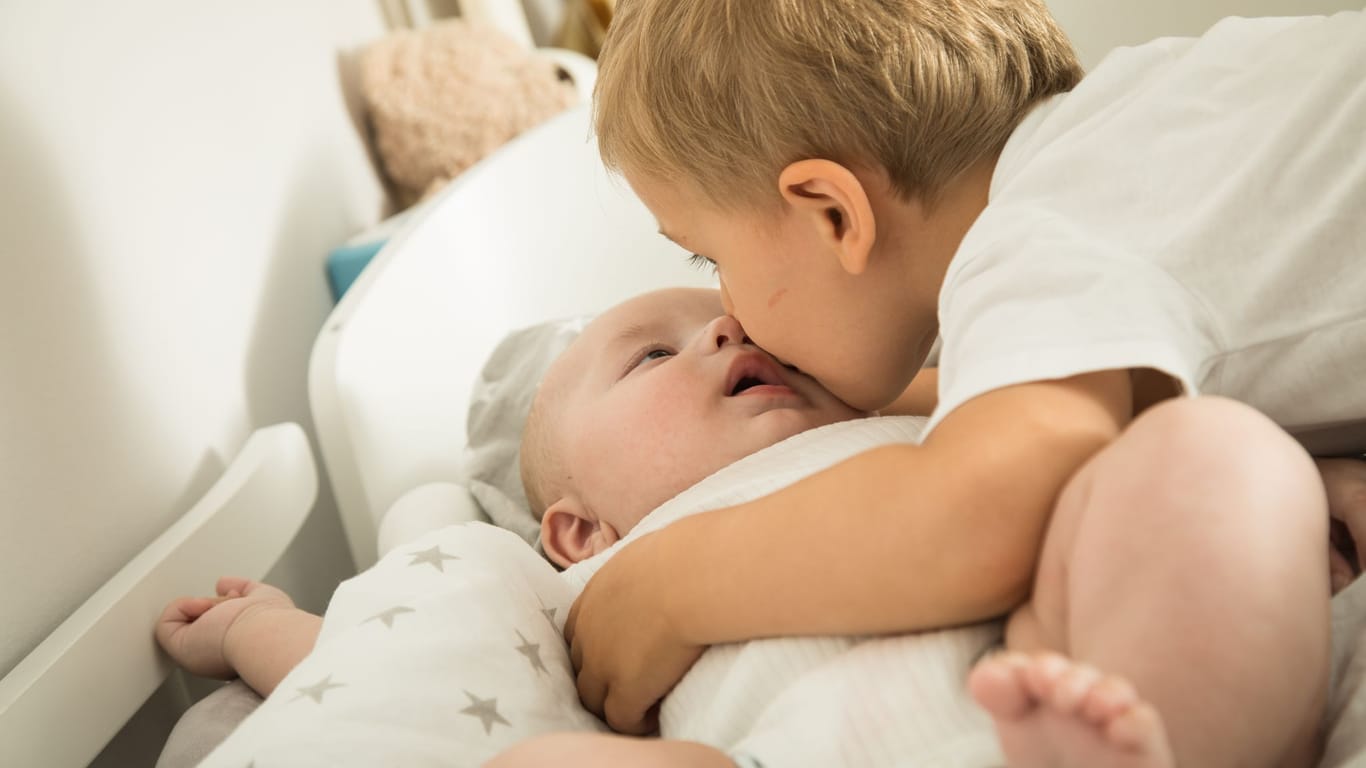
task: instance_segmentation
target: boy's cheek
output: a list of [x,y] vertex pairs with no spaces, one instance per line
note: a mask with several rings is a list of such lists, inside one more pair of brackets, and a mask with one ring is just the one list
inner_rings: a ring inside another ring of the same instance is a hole
[[909,381],[899,385],[894,381],[885,381],[870,371],[854,380],[823,380],[822,384],[833,394],[850,407],[859,411],[877,411],[887,407],[903,392]]

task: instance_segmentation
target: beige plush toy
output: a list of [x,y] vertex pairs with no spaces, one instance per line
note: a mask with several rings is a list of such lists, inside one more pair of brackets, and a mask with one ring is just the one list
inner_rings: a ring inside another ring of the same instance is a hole
[[557,114],[578,101],[578,93],[571,77],[550,58],[526,49],[495,29],[457,19],[440,21],[420,30],[395,33],[368,47],[361,61],[361,91],[367,105],[376,151],[399,204],[403,208],[433,194],[461,172],[515,136]]

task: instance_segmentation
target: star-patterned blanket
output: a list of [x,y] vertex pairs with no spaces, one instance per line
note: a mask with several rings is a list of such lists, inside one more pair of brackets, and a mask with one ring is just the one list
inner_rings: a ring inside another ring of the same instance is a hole
[[[440,530],[391,552],[373,568],[341,585],[330,603],[316,648],[202,765],[267,768],[274,766],[477,766],[518,741],[541,733],[570,730],[606,731],[603,724],[580,707],[562,631],[564,615],[588,578],[623,545],[682,517],[756,498],[877,444],[917,441],[924,420],[905,418],[861,419],[806,432],[730,465],[655,511],[613,548],[560,574],[515,534],[477,522]],[[865,642],[847,638],[797,638],[768,640],[711,648],[666,701],[661,716],[663,736],[694,739],[773,765],[880,764],[879,755],[923,754],[923,765],[991,765],[999,761],[986,719],[969,704],[961,682],[972,660],[1000,636],[996,625],[986,626]]]
[[563,617],[576,593],[555,569],[514,533],[479,522],[440,530],[392,552],[371,569],[339,586],[329,606],[316,648],[202,765],[267,768],[274,766],[477,766],[528,735],[558,730],[605,730],[605,726],[580,706],[561,632]]

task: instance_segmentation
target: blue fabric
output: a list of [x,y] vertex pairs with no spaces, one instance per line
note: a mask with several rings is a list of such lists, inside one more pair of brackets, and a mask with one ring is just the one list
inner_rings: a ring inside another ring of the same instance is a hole
[[387,238],[361,244],[344,246],[333,249],[329,254],[326,261],[326,270],[334,302],[339,301],[361,273],[365,267],[387,242]]

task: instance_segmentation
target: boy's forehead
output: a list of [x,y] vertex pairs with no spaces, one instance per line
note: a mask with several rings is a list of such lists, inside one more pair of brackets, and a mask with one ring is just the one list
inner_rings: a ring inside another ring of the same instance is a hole
[[660,234],[681,245],[688,235],[680,225],[687,214],[703,207],[696,195],[688,194],[677,180],[656,179],[652,177],[625,171],[624,175],[632,189],[654,216]]
[[687,248],[685,238],[681,235],[676,235],[667,230],[661,222],[658,226],[658,231],[660,235],[680,246]]

